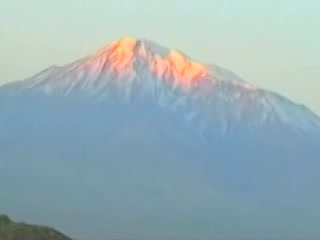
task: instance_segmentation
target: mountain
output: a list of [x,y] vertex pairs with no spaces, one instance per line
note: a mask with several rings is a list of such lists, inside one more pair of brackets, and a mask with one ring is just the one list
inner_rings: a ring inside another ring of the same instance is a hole
[[108,45],[91,55],[65,66],[53,66],[28,79],[0,87],[0,158],[2,166],[0,170],[0,209],[15,215],[56,226],[82,239],[115,238],[163,239],[254,238],[312,238],[320,235],[318,228],[320,194],[315,184],[320,178],[318,173],[320,154],[320,118],[307,108],[277,94],[260,88],[245,81],[230,71],[215,65],[202,64],[176,50],[171,50],[149,40],[125,38]]
[[71,240],[71,239],[57,231],[51,228],[34,225],[31,225],[23,223],[16,223],[11,220],[8,216],[4,215],[0,215],[0,239],[3,240],[40,240],[44,239],[49,240]]

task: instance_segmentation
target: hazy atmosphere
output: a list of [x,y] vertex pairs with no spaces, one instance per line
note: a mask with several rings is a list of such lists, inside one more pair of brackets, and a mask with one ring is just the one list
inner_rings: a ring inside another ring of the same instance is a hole
[[318,184],[320,180],[320,68],[319,64],[320,50],[320,0],[273,0],[265,1],[241,0],[29,0],[0,0],[0,240],[38,239],[57,240],[95,240],[110,239],[145,240],[270,239],[320,239],[320,194]]
[[141,0],[68,0],[45,1],[41,0],[0,0],[0,7],[0,84],[26,78],[53,64],[61,65],[86,55],[114,40],[127,36],[146,38],[170,48],[178,48],[190,56],[202,62],[214,63],[229,68],[245,79],[261,87],[276,91],[296,101],[307,105],[320,114],[320,97],[318,93],[320,76],[319,55],[320,29],[318,25],[320,21],[320,2],[316,0],[297,1],[283,0],[258,1],[248,0],[233,1],[229,0],[199,0],[195,1],[163,0],[159,1]]

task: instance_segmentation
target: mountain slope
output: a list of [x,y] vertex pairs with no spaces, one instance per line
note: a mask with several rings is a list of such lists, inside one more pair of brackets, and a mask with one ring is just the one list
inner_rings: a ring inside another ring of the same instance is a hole
[[215,65],[200,64],[178,51],[168,49],[150,41],[127,38],[112,43],[92,55],[62,67],[53,66],[26,80],[9,84],[0,88],[0,185],[1,209],[30,217],[66,230],[76,236],[92,239],[98,236],[109,238],[219,238],[266,238],[315,237],[320,235],[316,222],[320,215],[317,206],[320,196],[315,184],[319,180],[318,171],[320,155],[320,119],[305,106],[296,104],[277,94],[263,90],[244,81],[231,72]]

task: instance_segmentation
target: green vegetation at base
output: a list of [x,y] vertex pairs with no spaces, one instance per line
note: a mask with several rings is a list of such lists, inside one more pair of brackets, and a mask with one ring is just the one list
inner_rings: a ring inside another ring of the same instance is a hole
[[0,239],[3,240],[70,240],[72,239],[55,230],[51,228],[47,227],[40,226],[27,224],[23,223],[16,223],[11,220],[8,216],[4,215],[0,215]]

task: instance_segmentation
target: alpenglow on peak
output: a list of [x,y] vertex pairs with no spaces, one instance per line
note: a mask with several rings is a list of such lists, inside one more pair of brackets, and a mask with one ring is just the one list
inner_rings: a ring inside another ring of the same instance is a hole
[[123,38],[112,43],[101,49],[91,56],[88,65],[92,64],[94,66],[97,61],[101,61],[101,59],[107,60],[105,66],[119,73],[125,73],[133,69],[139,65],[144,65],[153,74],[158,77],[162,77],[179,79],[181,82],[187,84],[198,78],[200,78],[209,74],[209,72],[206,66],[192,60],[187,57],[179,51],[164,47],[152,41],[144,39],[128,38]]
[[[211,95],[219,85],[224,85],[238,89],[242,89],[245,94],[249,96],[251,91],[259,89],[231,72],[218,66],[203,64],[188,57],[180,51],[164,47],[150,40],[133,38],[128,37],[118,40],[106,45],[94,53],[72,63],[62,66],[53,66],[29,78],[21,84],[14,84],[8,87],[16,89],[34,89],[49,95],[57,93],[65,95],[74,94],[81,92],[84,94],[104,96],[117,89],[127,95],[133,94],[137,91],[142,91],[148,94],[162,92],[170,95],[172,91],[184,91],[188,92],[195,91],[199,87],[207,89],[209,95]],[[213,89],[210,93],[209,89]]]

